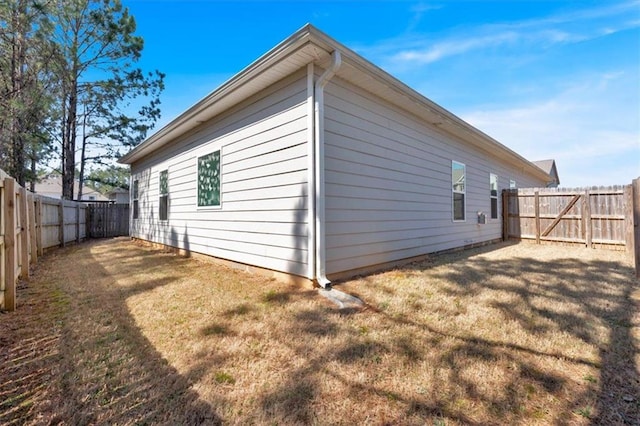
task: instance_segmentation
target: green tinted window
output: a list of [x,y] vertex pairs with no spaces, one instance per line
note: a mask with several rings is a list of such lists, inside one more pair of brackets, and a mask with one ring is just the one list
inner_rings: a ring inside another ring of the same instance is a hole
[[220,161],[220,149],[210,154],[198,158],[198,190],[197,194],[198,200],[198,206],[220,206],[220,190],[221,184]]
[[133,185],[133,199],[138,199],[138,180],[134,180]]
[[167,195],[168,193],[168,170],[164,170],[166,171],[161,171],[159,177],[159,191],[161,195]]

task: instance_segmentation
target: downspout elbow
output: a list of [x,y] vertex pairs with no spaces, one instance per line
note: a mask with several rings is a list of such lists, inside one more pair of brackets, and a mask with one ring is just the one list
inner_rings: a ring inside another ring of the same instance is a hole
[[332,78],[342,65],[342,60],[340,51],[334,50],[331,55],[332,61],[330,65],[318,79],[315,84],[316,95],[318,94],[318,90],[322,90],[327,83]]

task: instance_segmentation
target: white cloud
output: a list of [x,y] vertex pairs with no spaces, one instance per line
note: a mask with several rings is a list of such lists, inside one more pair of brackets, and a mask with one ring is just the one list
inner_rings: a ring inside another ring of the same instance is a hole
[[442,6],[434,4],[426,3],[422,2],[412,6],[410,10],[413,14],[407,27],[407,32],[413,31],[419,24],[426,13],[433,10],[437,10],[442,8]]
[[624,54],[621,49],[603,50],[607,42],[599,39],[623,31],[640,27],[638,16],[640,0],[585,8],[582,4],[574,3],[564,6],[573,10],[532,19],[467,26],[460,26],[436,33],[409,32],[358,50],[429,97],[446,106],[458,115],[525,157],[534,160],[553,158],[557,161],[562,184],[568,186],[606,185],[626,183],[640,175],[640,72],[633,58],[638,58],[637,44]]
[[640,175],[640,107],[637,98],[627,96],[628,90],[638,90],[638,84],[634,76],[620,72],[612,72],[582,79],[546,99],[516,106],[489,107],[467,111],[460,114],[462,118],[500,141],[525,157],[534,160],[552,158],[556,160],[563,185],[572,186],[623,184]]
[[392,57],[393,62],[402,61],[425,64],[437,61],[445,57],[461,54],[476,49],[500,45],[517,41],[518,35],[513,32],[505,32],[503,33],[495,34],[473,38],[457,40],[449,40],[438,43],[423,49],[412,49],[401,51]]
[[426,65],[449,57],[497,47],[513,48],[513,53],[527,49],[542,49],[557,45],[581,42],[612,34],[629,29],[640,27],[640,21],[636,19],[629,19],[629,14],[637,12],[640,1],[626,2],[590,9],[586,9],[534,19],[502,23],[495,23],[472,27],[459,27],[451,34],[419,34],[415,32],[423,13],[434,8],[429,6],[417,7],[405,34],[395,38],[377,43],[373,46],[363,46],[358,49],[366,56],[381,59],[380,62],[394,68],[401,68],[405,66]]

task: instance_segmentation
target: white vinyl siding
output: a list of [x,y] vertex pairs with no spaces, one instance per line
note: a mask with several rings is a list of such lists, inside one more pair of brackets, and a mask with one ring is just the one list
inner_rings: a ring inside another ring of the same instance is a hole
[[[132,227],[132,236],[194,251],[233,261],[298,275],[307,275],[307,106],[306,73],[302,70],[183,135],[175,141],[132,165],[132,174],[140,180],[141,190],[140,218]],[[220,209],[198,208],[197,191],[198,175],[197,158],[220,150]],[[157,218],[158,172],[168,169],[170,194],[169,221],[161,222]]]
[[[412,115],[334,76],[325,89],[325,158],[327,274],[331,274],[500,238],[502,229],[499,220],[480,225],[475,221],[453,222],[452,183],[452,158],[466,165],[465,211],[487,211],[487,176],[491,170],[499,176],[516,176],[529,186],[538,186],[543,183],[521,173],[517,167],[499,161],[490,153],[473,148]],[[508,182],[506,177],[500,182]]]

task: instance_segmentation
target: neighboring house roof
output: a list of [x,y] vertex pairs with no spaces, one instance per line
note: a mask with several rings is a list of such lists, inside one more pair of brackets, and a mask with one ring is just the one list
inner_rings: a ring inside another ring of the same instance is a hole
[[[60,175],[54,174],[47,176],[39,182],[35,183],[35,193],[54,198],[61,198],[62,194],[62,178]],[[83,186],[83,193],[82,200],[87,201],[108,201],[108,198],[95,190],[86,186]],[[74,187],[74,197],[77,193],[78,181],[76,179]]]
[[553,184],[558,185],[560,184],[560,182],[556,167],[555,160],[551,159],[546,160],[533,161],[533,163],[548,174],[553,178]]
[[521,156],[419,93],[348,48],[311,25],[307,24],[191,107],[120,159],[120,163],[131,164],[169,143],[176,138],[294,72],[312,62],[324,69],[330,65],[332,52],[337,50],[341,53],[342,65],[335,75],[378,96],[415,115],[448,133],[455,135],[473,146],[520,167],[524,171],[546,181],[550,179],[549,175]]

